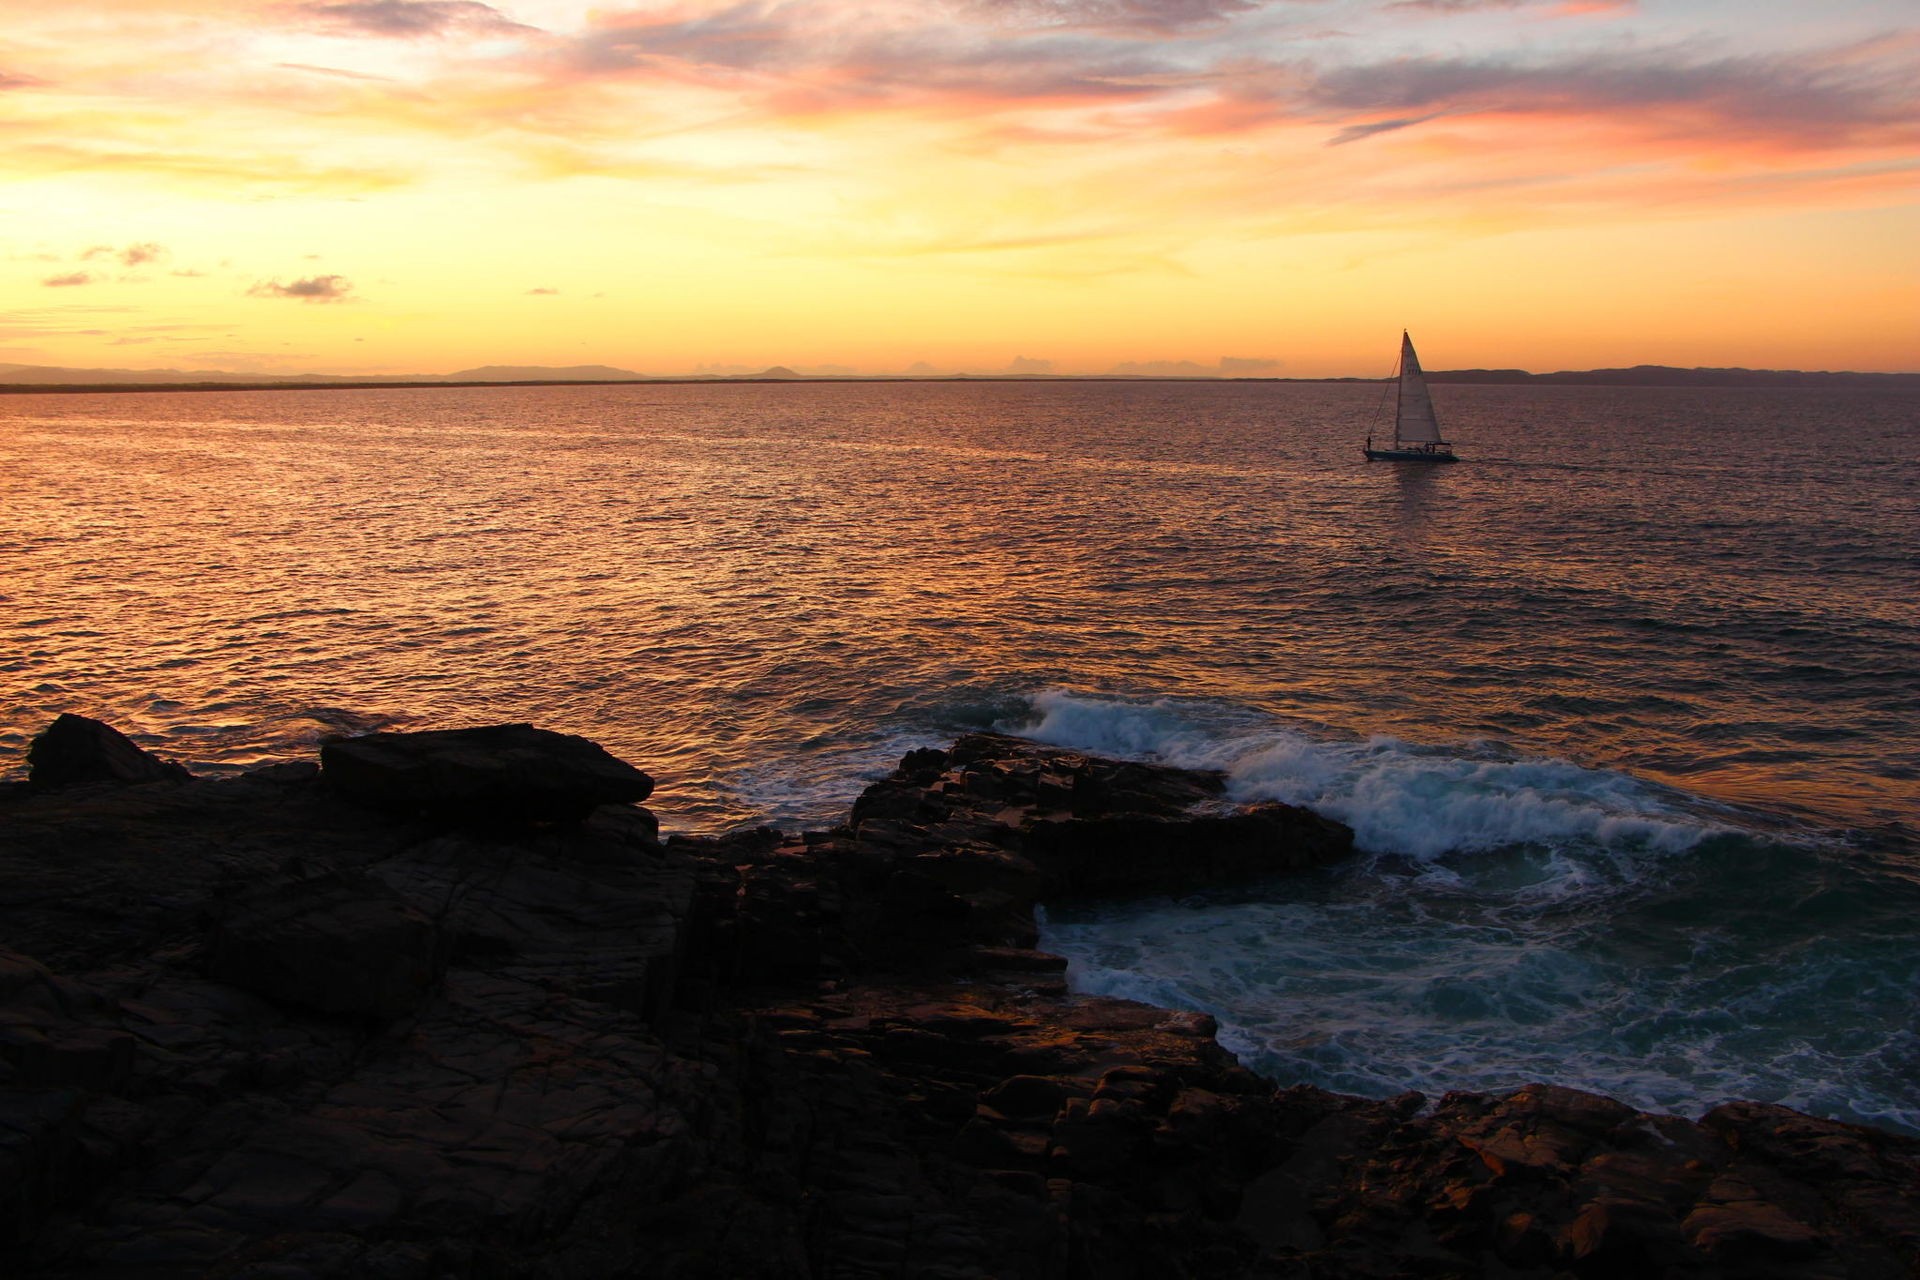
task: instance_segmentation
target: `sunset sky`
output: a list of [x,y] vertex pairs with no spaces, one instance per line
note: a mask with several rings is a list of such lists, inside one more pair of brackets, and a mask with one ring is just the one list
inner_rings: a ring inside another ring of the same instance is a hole
[[759,368],[1099,372],[1123,366],[1302,376],[1385,374],[1406,326],[1431,367],[1587,368],[1641,363],[1870,370],[1920,369],[1920,7],[1911,0],[852,0],[606,6],[564,0],[72,1],[9,5],[0,50],[0,363],[275,372],[438,373],[483,364],[609,364],[655,374]]

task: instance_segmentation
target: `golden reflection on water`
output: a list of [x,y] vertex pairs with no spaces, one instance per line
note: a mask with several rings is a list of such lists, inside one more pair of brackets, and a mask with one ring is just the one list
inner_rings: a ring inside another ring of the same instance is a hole
[[[150,736],[201,768],[303,755],[321,733],[522,718],[592,736],[670,779],[661,800],[698,823],[750,818],[784,768],[798,789],[913,744],[1018,715],[1025,697],[1050,686],[1214,699],[1338,732],[1390,732],[1428,741],[1487,735],[1724,794],[1870,817],[1912,801],[1913,721],[1874,710],[1914,695],[1915,631],[1896,547],[1901,474],[1873,473],[1888,498],[1838,510],[1824,479],[1700,453],[1703,412],[1751,438],[1754,406],[1741,401],[1607,400],[1618,440],[1585,435],[1577,468],[1551,427],[1578,398],[1509,388],[1444,388],[1463,463],[1427,469],[1359,460],[1368,385],[1103,384],[693,386],[15,397],[0,404],[0,546],[7,556],[4,744],[16,751],[58,711],[81,710]],[[1871,402],[1849,416],[1911,414],[1911,404]]]

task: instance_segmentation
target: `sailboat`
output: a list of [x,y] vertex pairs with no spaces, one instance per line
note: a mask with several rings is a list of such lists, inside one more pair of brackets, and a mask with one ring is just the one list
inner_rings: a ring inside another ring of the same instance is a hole
[[1367,438],[1365,453],[1366,459],[1431,463],[1457,461],[1450,444],[1442,439],[1426,382],[1410,337],[1404,330],[1398,371],[1394,438],[1392,448],[1374,448],[1371,433]]

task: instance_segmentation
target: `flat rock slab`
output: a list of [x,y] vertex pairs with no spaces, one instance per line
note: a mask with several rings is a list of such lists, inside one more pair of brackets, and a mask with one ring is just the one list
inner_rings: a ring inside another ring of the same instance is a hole
[[249,888],[228,904],[211,933],[207,963],[209,976],[275,1001],[326,1012],[393,1018],[415,1010],[438,981],[445,950],[434,921],[379,881],[362,873],[329,869],[319,874],[284,876]]
[[405,813],[426,813],[446,819],[479,821],[578,822],[599,805],[639,803],[653,792],[653,778],[584,738],[539,729],[523,723],[455,730],[381,733],[327,742],[321,748],[322,777],[341,795],[360,802]]

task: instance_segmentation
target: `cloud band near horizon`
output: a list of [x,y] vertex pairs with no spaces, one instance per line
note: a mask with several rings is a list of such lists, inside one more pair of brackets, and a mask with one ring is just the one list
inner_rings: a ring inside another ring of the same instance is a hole
[[[528,268],[501,296],[590,300],[600,293],[590,261],[625,253],[620,209],[645,230],[656,272],[697,261],[710,276],[753,262],[757,280],[851,278],[872,263],[909,261],[944,293],[966,294],[970,275],[1047,291],[1125,280],[1152,294],[1214,271],[1212,246],[1237,242],[1289,261],[1318,238],[1390,235],[1427,261],[1490,236],[1675,223],[1648,243],[1684,240],[1688,221],[1759,227],[1759,220],[1914,207],[1920,135],[1920,26],[1881,0],[1836,0],[1813,18],[1736,12],[1720,0],[1676,0],[1653,13],[1626,0],[805,0],[670,3],[604,11],[578,0],[323,0],[258,7],[233,0],[84,0],[19,15],[0,81],[14,118],[0,167],[48,208],[76,207],[100,245],[185,245],[199,262],[232,255],[243,295],[339,302],[351,286],[298,265],[320,248],[356,278],[393,274],[381,296],[430,314],[467,284],[409,287],[399,278],[452,255],[477,279],[520,257]],[[148,232],[112,215],[132,194],[180,212]],[[200,270],[171,272],[182,307],[207,305],[220,281]],[[74,253],[52,220],[35,233],[50,252]],[[646,297],[646,271],[633,265],[629,298]],[[555,218],[578,229],[543,240]],[[89,275],[97,290],[131,283]]]

